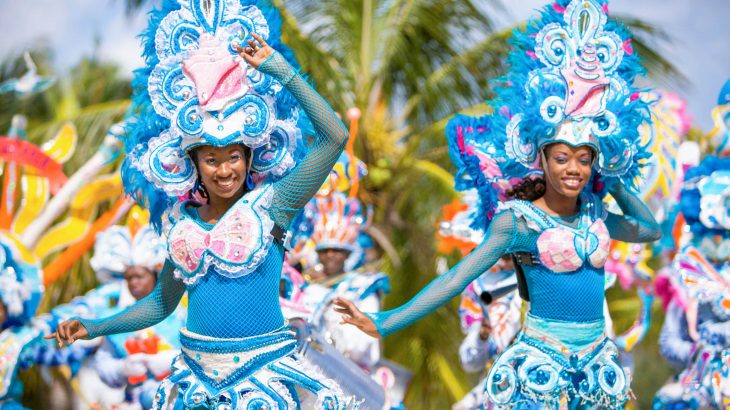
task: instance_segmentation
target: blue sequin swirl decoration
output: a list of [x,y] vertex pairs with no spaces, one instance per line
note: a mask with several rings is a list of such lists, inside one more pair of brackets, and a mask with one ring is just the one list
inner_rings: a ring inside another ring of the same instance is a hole
[[602,174],[606,176],[622,176],[634,160],[635,152],[635,147],[628,139],[608,138],[599,138],[600,152],[597,162]]
[[268,143],[254,150],[253,155],[252,171],[259,173],[271,173],[277,176],[281,175],[294,166],[293,153],[296,147],[296,142],[299,136],[299,130],[292,124],[288,122],[278,121],[270,136]]
[[176,116],[175,124],[181,131],[190,136],[196,136],[202,133],[203,129],[203,121],[199,111],[199,106],[197,98],[192,98],[179,109]]
[[149,145],[149,150],[144,156],[147,164],[141,164],[144,172],[149,171],[151,174],[149,179],[157,186],[163,188],[168,192],[176,192],[179,196],[190,190],[196,177],[196,171],[193,163],[189,156],[183,154],[181,148],[182,138],[165,132],[158,137],[151,139]]
[[268,23],[259,9],[252,6],[246,6],[237,11],[232,8],[227,9],[226,12],[225,23],[228,27],[235,28],[239,35],[243,39],[249,38],[252,32],[261,36],[265,39],[267,39],[269,35],[269,28]]
[[224,6],[221,2],[221,0],[199,0],[195,1],[190,1],[191,10],[196,21],[200,23],[207,32],[215,34],[223,18],[224,12]]
[[259,139],[263,134],[269,130],[272,117],[271,108],[262,97],[254,94],[247,94],[240,100],[240,104],[235,104],[245,112],[246,116],[243,126],[243,132],[246,137],[253,139]]
[[272,78],[264,74],[257,70],[248,70],[247,77],[256,92],[260,94],[265,94],[273,92],[272,85],[276,82]]
[[171,68],[160,65],[155,68],[150,76],[148,83],[150,89],[157,97],[154,101],[154,106],[157,113],[167,118],[173,118],[174,114],[178,109],[182,105],[193,96],[195,95],[194,85],[184,74],[180,65],[176,64]]
[[181,53],[197,48],[200,34],[199,27],[193,22],[188,20],[182,15],[182,11],[178,10],[169,14],[164,18],[155,34],[155,46],[159,60],[162,61],[169,58],[176,60],[181,60]]
[[538,148],[535,139],[528,139],[521,135],[520,128],[520,124],[522,120],[522,114],[516,114],[507,125],[506,130],[507,140],[505,149],[508,156],[524,164],[528,164],[536,160]]

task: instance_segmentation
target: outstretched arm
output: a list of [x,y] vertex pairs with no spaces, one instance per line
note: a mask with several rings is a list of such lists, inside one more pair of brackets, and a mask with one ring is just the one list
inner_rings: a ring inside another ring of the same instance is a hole
[[372,336],[380,335],[385,336],[398,331],[416,322],[461,293],[468,284],[490,268],[498,261],[500,257],[511,252],[517,231],[515,225],[515,218],[512,211],[505,211],[495,216],[485,235],[484,241],[458,264],[450,270],[432,281],[412,299],[401,307],[387,311],[376,313],[362,313],[350,302],[339,297],[334,303],[338,306],[337,311],[344,314],[343,321],[354,325]]
[[73,319],[60,324],[56,332],[46,338],[56,338],[60,345],[63,341],[69,344],[81,338],[94,338],[112,334],[132,332],[150,327],[162,321],[174,311],[185,291],[185,285],[181,282],[174,279],[173,274],[174,267],[170,262],[166,261],[152,293],[118,314],[102,319]]
[[[241,54],[244,59],[262,72],[271,76],[284,85],[301,106],[311,121],[316,132],[314,144],[305,157],[292,172],[277,182],[272,207],[272,214],[278,225],[286,229],[295,215],[311,198],[321,186],[344,149],[349,135],[348,130],[323,98],[305,81],[296,72],[280,53],[275,52],[258,35],[253,35],[261,46],[249,42],[250,46]],[[257,58],[268,56],[261,64],[257,66]]]
[[652,242],[661,238],[662,233],[659,225],[651,212],[641,199],[631,192],[622,184],[616,183],[609,190],[609,192],[615,200],[624,215],[609,213],[605,221],[610,235],[612,239],[627,242]]

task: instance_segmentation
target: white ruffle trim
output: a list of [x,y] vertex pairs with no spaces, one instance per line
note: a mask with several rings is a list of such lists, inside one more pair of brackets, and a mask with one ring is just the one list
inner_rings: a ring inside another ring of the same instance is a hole
[[[271,233],[275,223],[270,216],[269,211],[274,192],[271,184],[263,184],[243,196],[234,206],[241,207],[251,207],[254,213],[259,217],[262,231],[261,243],[258,249],[253,252],[253,256],[247,264],[235,264],[211,253],[207,253],[203,256],[198,272],[193,276],[186,275],[180,267],[176,266],[174,272],[174,277],[188,285],[194,285],[198,279],[206,275],[211,267],[215,267],[217,273],[230,278],[238,278],[254,272],[265,259],[273,242],[273,237]],[[171,225],[167,236],[179,221],[189,217],[182,208],[186,202],[176,203],[170,214]],[[168,249],[171,255],[172,249]]]

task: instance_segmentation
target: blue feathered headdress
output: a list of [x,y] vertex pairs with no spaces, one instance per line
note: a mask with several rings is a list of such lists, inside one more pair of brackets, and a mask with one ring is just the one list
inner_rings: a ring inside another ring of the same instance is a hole
[[646,144],[641,142],[638,126],[651,120],[648,105],[632,86],[635,76],[645,73],[632,46],[629,33],[619,24],[607,18],[607,2],[600,0],[558,0],[543,8],[539,17],[529,21],[525,31],[516,30],[511,41],[513,48],[508,57],[508,74],[497,81],[497,98],[489,103],[495,108],[493,115],[477,118],[458,115],[446,126],[451,158],[457,167],[456,186],[460,190],[477,188],[480,195],[480,214],[474,228],[485,228],[494,214],[498,200],[505,200],[505,192],[524,179],[541,172],[538,163],[538,154],[543,146],[560,142],[575,146],[589,146],[599,155],[594,166],[594,178],[599,174],[606,178],[618,178],[636,190],[641,169],[651,155]]
[[161,226],[161,215],[196,185],[197,173],[188,152],[199,145],[223,146],[241,143],[253,150],[252,170],[259,175],[259,180],[279,178],[292,169],[305,150],[301,136],[311,129],[311,125],[291,94],[274,79],[254,69],[238,56],[235,46],[247,44],[252,32],[259,34],[297,69],[298,65],[289,49],[281,43],[281,18],[275,7],[268,0],[164,0],[161,8],[150,13],[148,28],[141,35],[144,51],[145,67],[135,71],[133,101],[136,117],[129,128],[122,174],[126,191],[150,210],[152,224],[159,230]]

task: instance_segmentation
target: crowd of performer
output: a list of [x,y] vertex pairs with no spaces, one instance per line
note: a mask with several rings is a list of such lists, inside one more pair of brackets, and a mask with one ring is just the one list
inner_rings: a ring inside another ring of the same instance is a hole
[[[344,117],[349,128],[301,74],[293,53],[282,43],[278,10],[266,1],[244,3],[232,0],[165,0],[142,36],[146,66],[136,72],[133,106],[121,124],[113,126],[96,155],[68,179],[61,166],[73,154],[76,136],[68,129],[40,147],[24,140],[26,120],[17,114],[7,137],[0,138],[3,177],[0,216],[0,409],[24,408],[21,370],[60,368],[72,393],[64,406],[81,409],[146,409],[403,408],[410,377],[407,363],[392,363],[382,355],[388,338],[456,298],[463,339],[457,353],[464,372],[479,374],[480,381],[453,409],[621,409],[635,402],[630,383],[645,372],[633,364],[632,353],[653,324],[652,304],[664,309],[658,350],[677,372],[654,396],[654,409],[730,409],[730,80],[724,85],[712,115],[717,128],[691,141],[685,103],[671,92],[636,89],[633,81],[644,71],[627,29],[610,18],[606,0],[558,0],[545,6],[523,29],[515,31],[505,76],[497,80],[492,114],[476,117],[456,114],[446,126],[445,141],[455,170],[454,185],[460,199],[446,206],[433,244],[454,266],[434,270],[434,280],[404,305],[384,311],[391,288],[370,206],[359,195],[369,171],[354,151],[359,110],[351,108]],[[39,309],[46,288],[86,256],[100,286],[46,311]],[[640,312],[629,330],[615,329],[605,292],[615,285],[636,296]],[[28,56],[29,75],[1,89],[19,96],[43,92],[54,80],[38,76]],[[122,170],[98,176],[123,148]],[[90,209],[116,199],[96,221]]]

